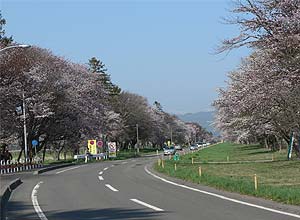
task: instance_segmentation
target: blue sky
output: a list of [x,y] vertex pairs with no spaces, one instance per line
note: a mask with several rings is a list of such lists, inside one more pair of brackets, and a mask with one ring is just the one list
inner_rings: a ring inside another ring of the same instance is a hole
[[123,1],[109,0],[105,1],[87,0],[1,0],[0,5],[3,17],[7,20],[6,31],[8,35],[12,35],[17,42],[35,45],[52,50],[54,54],[64,57],[74,62],[87,63],[88,59],[94,56],[102,60],[106,65],[111,75],[113,82],[117,84],[124,90],[140,94],[146,97],[151,104],[156,100],[160,102],[166,111],[174,113],[188,113],[209,110],[212,102],[217,96],[216,88],[225,86],[226,74],[237,66],[241,58],[250,52],[246,49],[241,49],[234,51],[229,54],[214,55],[214,50],[221,40],[237,34],[239,28],[222,23],[222,17],[230,16],[228,10],[231,6],[231,0],[201,0],[188,1],[157,0]]

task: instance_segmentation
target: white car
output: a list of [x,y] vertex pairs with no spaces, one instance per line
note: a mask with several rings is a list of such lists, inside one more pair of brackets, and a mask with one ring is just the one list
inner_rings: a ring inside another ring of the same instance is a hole
[[164,155],[171,155],[175,154],[176,151],[174,147],[168,147],[170,148],[167,147],[165,148],[164,149]]
[[175,150],[183,150],[182,146],[180,145],[176,145],[175,148]]
[[198,147],[195,145],[191,145],[190,148],[191,151],[197,150]]

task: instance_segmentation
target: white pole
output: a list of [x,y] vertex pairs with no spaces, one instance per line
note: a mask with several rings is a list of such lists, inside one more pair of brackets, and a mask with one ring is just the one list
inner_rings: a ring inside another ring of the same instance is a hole
[[24,125],[23,123],[24,131],[24,143],[25,157],[25,161],[28,157],[27,141],[27,137],[26,122],[26,109],[25,102],[25,98],[24,89],[23,91],[23,95],[22,93],[23,99],[23,109]]
[[136,124],[136,128],[137,142],[137,153],[139,153],[139,135],[138,128],[138,124]]

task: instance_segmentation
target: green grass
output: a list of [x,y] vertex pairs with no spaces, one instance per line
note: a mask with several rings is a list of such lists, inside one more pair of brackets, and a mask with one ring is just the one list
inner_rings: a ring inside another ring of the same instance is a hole
[[[180,160],[176,162],[177,167],[177,171],[174,170],[174,160],[166,161],[164,169],[156,164],[154,168],[158,171],[174,177],[180,178],[185,180],[210,186],[223,190],[235,192],[242,194],[257,196],[288,204],[296,205],[300,205],[300,160],[290,161],[285,161],[286,155],[286,151],[274,153],[258,146],[259,145],[240,145],[224,143],[194,153],[183,156]],[[200,164],[191,164],[191,158],[193,157],[195,162],[200,161],[226,161],[228,154],[230,159],[235,161],[250,160],[258,160],[271,159],[273,153],[276,161],[270,163],[230,164],[210,164],[206,163]],[[256,174],[258,179],[258,190],[254,190],[254,174]],[[202,177],[198,176],[198,166],[201,166],[202,172]]]

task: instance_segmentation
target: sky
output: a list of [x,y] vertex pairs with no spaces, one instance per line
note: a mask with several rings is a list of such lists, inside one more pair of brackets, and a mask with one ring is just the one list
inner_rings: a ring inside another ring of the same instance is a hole
[[96,57],[105,63],[113,82],[120,86],[123,90],[139,94],[147,98],[150,104],[156,101],[160,102],[166,112],[178,114],[212,110],[211,103],[218,97],[217,88],[226,86],[227,73],[237,67],[241,59],[249,54],[249,50],[245,47],[226,54],[215,54],[216,49],[223,39],[233,37],[238,34],[238,27],[223,23],[222,18],[231,16],[232,0],[226,0],[142,0],[136,1],[116,0],[0,0],[2,15],[7,21],[5,28],[7,37],[12,35],[15,41],[49,49],[56,55],[64,57],[70,61],[85,64],[92,57]]

